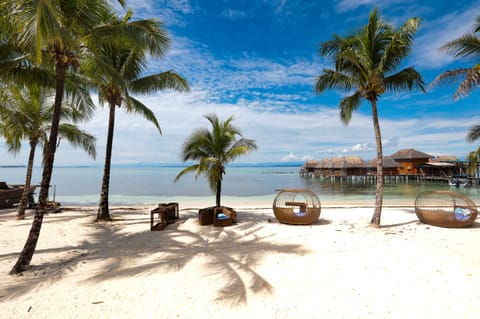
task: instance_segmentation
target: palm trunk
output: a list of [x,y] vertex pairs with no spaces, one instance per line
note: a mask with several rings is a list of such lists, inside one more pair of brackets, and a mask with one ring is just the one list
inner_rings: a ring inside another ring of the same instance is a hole
[[66,65],[59,59],[56,63],[56,74],[55,78],[56,82],[56,92],[49,140],[44,158],[44,162],[41,185],[39,195],[39,201],[38,206],[35,211],[34,219],[27,240],[21,253],[20,254],[16,263],[10,272],[10,274],[16,274],[22,272],[30,263],[36,248],[42,225],[44,214],[47,206],[48,194],[53,167],[56,148],[62,101],[64,92]]
[[24,189],[21,200],[19,208],[17,214],[17,219],[25,219],[25,210],[28,204],[28,199],[30,191],[31,180],[32,176],[33,166],[37,141],[35,140],[30,140],[30,150],[28,162],[25,182]]
[[109,186],[110,174],[111,160],[113,144],[113,140],[115,117],[115,104],[111,103],[110,104],[109,121],[107,137],[106,153],[105,158],[104,171],[102,183],[102,187],[100,197],[100,201],[97,213],[97,221],[102,220],[106,221],[111,220],[109,212]]
[[220,179],[217,183],[216,198],[216,206],[219,207],[221,206],[221,185],[222,181]]
[[370,101],[372,106],[372,113],[376,144],[377,154],[377,174],[376,189],[375,206],[374,213],[371,220],[371,226],[376,227],[380,227],[381,215],[383,200],[383,155],[381,134],[379,122],[378,118],[377,103],[376,99]]

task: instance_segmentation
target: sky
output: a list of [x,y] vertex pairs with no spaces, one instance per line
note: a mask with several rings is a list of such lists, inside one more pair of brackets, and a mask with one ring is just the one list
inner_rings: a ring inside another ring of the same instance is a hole
[[[237,159],[237,163],[302,163],[309,159],[344,156],[359,156],[365,160],[373,159],[376,155],[370,105],[366,101],[353,115],[351,121],[346,127],[340,119],[338,105],[345,92],[330,89],[318,96],[314,90],[315,79],[326,68],[334,68],[332,61],[319,55],[320,45],[335,35],[346,36],[366,25],[370,13],[376,5],[383,19],[398,28],[410,17],[420,17],[421,24],[415,36],[411,53],[404,59],[402,67],[414,66],[428,84],[444,71],[473,65],[479,61],[460,60],[439,49],[443,44],[473,30],[475,18],[480,15],[480,1],[414,0],[339,0],[335,1],[311,0],[127,0],[127,6],[133,9],[135,19],[154,18],[161,20],[171,39],[170,49],[163,59],[149,62],[148,73],[173,70],[189,81],[190,93],[180,93],[169,90],[138,98],[154,111],[161,126],[162,134],[149,122],[139,116],[117,111],[112,160],[112,164],[181,164],[181,148],[186,138],[197,128],[210,128],[204,115],[215,113],[223,120],[233,115],[233,124],[241,130],[244,137],[256,140],[259,149]],[[452,98],[456,88],[454,84],[428,89],[426,93],[419,91],[383,94],[378,103],[384,155],[388,156],[401,149],[412,148],[433,155],[454,155],[461,159],[480,146],[465,139],[470,126],[480,124],[479,89],[456,101]],[[56,153],[55,165],[103,165],[105,149],[108,113],[106,108],[99,106],[94,118],[80,127],[97,137],[97,159],[90,159],[81,149],[75,149],[62,141]],[[0,139],[0,165],[22,165],[27,163],[28,143],[24,142],[22,152],[14,156],[6,152],[4,141]]]

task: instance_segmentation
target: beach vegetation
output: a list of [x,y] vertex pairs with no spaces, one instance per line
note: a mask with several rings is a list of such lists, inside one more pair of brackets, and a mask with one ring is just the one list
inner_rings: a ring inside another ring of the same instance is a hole
[[[109,36],[104,32],[103,23],[111,17],[113,8],[111,1],[103,0],[71,0],[49,1],[29,1],[5,0],[0,3],[0,11],[7,14],[3,14],[0,20],[0,34],[3,42],[16,49],[21,53],[17,59],[12,58],[9,63],[3,63],[2,72],[12,77],[16,74],[28,74],[29,70],[45,69],[53,73],[52,81],[55,92],[48,142],[44,153],[42,177],[39,194],[38,204],[36,208],[33,222],[26,242],[17,262],[10,273],[18,273],[22,271],[29,265],[34,253],[40,232],[44,215],[47,209],[48,194],[58,139],[63,100],[68,88],[77,87],[73,92],[72,100],[83,99],[82,106],[93,106],[89,93],[79,76],[78,71],[81,59],[91,44],[109,40]],[[119,0],[118,3],[123,6],[125,1]],[[85,114],[94,109],[84,110]]]
[[243,138],[240,129],[233,125],[233,115],[223,121],[218,118],[215,114],[204,115],[211,125],[211,130],[204,128],[197,129],[187,138],[183,145],[181,152],[183,162],[192,161],[198,161],[198,163],[188,166],[181,170],[174,180],[177,181],[184,175],[191,172],[195,172],[195,178],[203,174],[206,178],[210,188],[216,194],[216,207],[221,207],[221,196],[223,175],[226,174],[226,165],[232,162],[239,157],[247,154],[253,150],[257,150],[257,145],[255,141],[251,139]]
[[332,39],[321,44],[320,55],[333,59],[334,69],[324,68],[316,80],[315,87],[316,94],[320,94],[329,89],[338,89],[347,92],[347,96],[342,98],[339,105],[341,121],[346,125],[351,121],[353,111],[358,110],[364,100],[370,103],[376,145],[377,165],[376,192],[374,213],[370,222],[372,226],[379,227],[383,202],[383,157],[381,131],[378,114],[378,100],[384,94],[390,92],[410,91],[417,88],[425,92],[423,77],[412,66],[400,69],[403,60],[411,50],[414,36],[420,23],[419,18],[410,18],[396,30],[390,23],[383,21],[376,7],[370,14],[368,24],[353,34],[345,37],[334,35]]
[[133,12],[129,10],[122,19],[112,18],[106,26],[106,30],[115,29],[120,36],[111,42],[101,41],[96,47],[92,47],[88,55],[82,62],[82,69],[87,75],[92,86],[98,91],[99,101],[101,105],[107,104],[109,109],[108,128],[104,168],[100,198],[97,214],[97,220],[110,220],[109,207],[109,195],[110,173],[116,108],[121,108],[128,113],[139,114],[153,124],[161,134],[160,126],[154,112],[131,94],[150,94],[163,89],[171,89],[179,91],[188,91],[189,87],[186,80],[172,70],[153,74],[143,75],[148,64],[147,59],[161,58],[169,47],[170,41],[162,23],[154,19],[140,20],[131,20]]
[[[50,129],[53,107],[54,93],[53,89],[47,89],[32,85],[21,87],[13,85],[1,85],[0,102],[0,135],[4,137],[9,151],[16,155],[20,150],[22,145],[22,140],[27,140],[30,147],[23,194],[18,208],[17,219],[24,219],[25,215],[31,183],[35,153],[37,146],[41,146],[44,152],[46,148],[45,146],[48,142],[48,133]],[[59,125],[59,143],[62,138],[75,147],[81,147],[91,156],[95,159],[96,153],[95,144],[96,138],[81,129],[74,123],[84,119],[83,114],[77,110],[82,109],[67,102],[62,104],[61,121]]]

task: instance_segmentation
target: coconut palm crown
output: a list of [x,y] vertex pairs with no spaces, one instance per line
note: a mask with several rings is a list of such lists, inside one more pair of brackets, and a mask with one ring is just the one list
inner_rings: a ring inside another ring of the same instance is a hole
[[341,119],[346,126],[350,121],[353,112],[359,108],[364,100],[368,101],[371,106],[377,153],[377,183],[374,215],[371,221],[372,226],[379,226],[383,201],[383,156],[381,134],[378,117],[377,104],[379,97],[385,93],[412,90],[418,88],[425,92],[424,82],[420,74],[412,67],[404,68],[398,71],[403,60],[411,50],[413,39],[420,22],[418,18],[408,19],[401,27],[397,29],[382,20],[375,8],[370,14],[368,24],[358,32],[350,36],[342,37],[334,34],[334,39],[321,44],[320,54],[333,59],[335,69],[324,69],[321,75],[317,77],[315,87],[316,93],[321,94],[327,89],[338,89],[346,91],[348,95],[341,99],[339,106]]
[[254,140],[243,138],[240,130],[232,124],[233,116],[222,122],[215,114],[203,116],[211,123],[211,130],[204,128],[195,130],[187,139],[183,145],[182,150],[182,159],[184,163],[190,160],[199,162],[185,168],[176,176],[175,181],[177,181],[185,174],[191,172],[195,172],[197,177],[202,174],[206,176],[210,188],[216,195],[216,206],[221,207],[221,191],[223,176],[226,172],[226,165],[239,157],[248,153],[253,150],[257,149],[257,145]]

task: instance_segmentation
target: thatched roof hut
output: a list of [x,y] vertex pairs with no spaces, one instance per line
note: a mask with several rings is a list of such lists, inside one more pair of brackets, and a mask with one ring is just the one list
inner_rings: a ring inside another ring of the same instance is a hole
[[389,157],[395,160],[412,160],[425,159],[427,160],[433,157],[433,156],[416,150],[414,149],[402,149],[391,155]]
[[318,168],[338,169],[351,168],[364,168],[366,164],[360,157],[356,156],[343,156],[345,157],[326,158],[322,159],[322,161],[318,164]]

